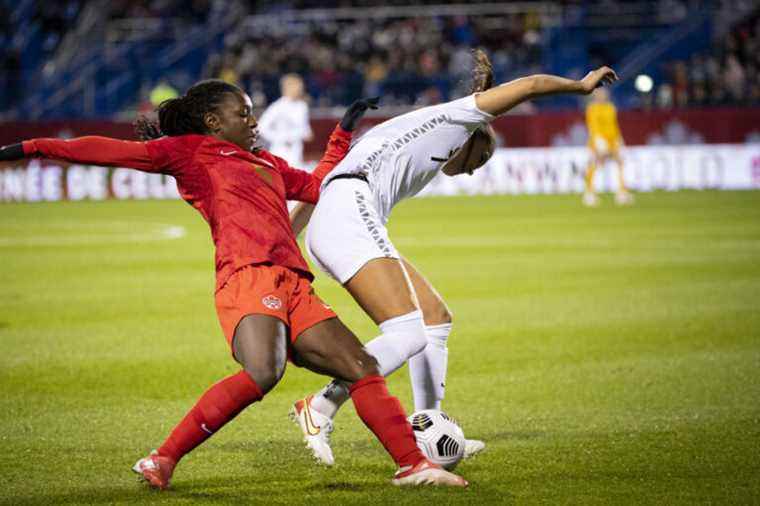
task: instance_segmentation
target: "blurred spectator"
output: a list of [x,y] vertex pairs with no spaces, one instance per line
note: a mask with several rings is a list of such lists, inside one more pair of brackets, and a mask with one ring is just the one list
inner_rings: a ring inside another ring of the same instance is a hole
[[688,64],[684,61],[671,62],[669,79],[657,89],[657,106],[662,108],[695,106],[758,105],[760,96],[760,11],[755,10],[755,14],[731,30],[724,39],[715,44],[707,53],[693,55],[689,60]]
[[282,96],[268,107],[259,119],[259,131],[261,136],[269,145],[270,152],[285,159],[292,165],[298,167],[303,166],[303,142],[311,140],[313,135],[309,122],[308,106],[305,99],[303,79],[296,74],[288,74],[282,77],[280,84]]
[[724,84],[731,100],[736,102],[741,101],[744,95],[745,75],[744,69],[737,58],[734,54],[729,54],[726,59],[725,67]]
[[[236,74],[244,88],[259,88],[271,99],[277,96],[277,80],[282,73],[293,72],[303,75],[309,93],[319,106],[345,105],[362,94],[383,96],[386,104],[409,105],[419,101],[446,100],[467,90],[460,84],[468,81],[471,63],[469,49],[478,45],[492,52],[496,82],[502,82],[540,64],[542,56],[541,17],[537,15],[500,15],[387,18],[333,19],[325,22],[295,21],[268,23],[264,17],[243,25],[238,31],[228,34],[226,52],[207,72],[208,76],[220,76],[220,69],[231,77]],[[309,6],[309,2],[290,2],[290,7]]]

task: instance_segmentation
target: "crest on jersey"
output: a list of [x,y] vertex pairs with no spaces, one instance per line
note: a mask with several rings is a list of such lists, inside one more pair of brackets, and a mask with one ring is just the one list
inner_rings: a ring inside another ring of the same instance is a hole
[[277,297],[273,295],[270,295],[263,297],[262,302],[264,306],[272,310],[277,310],[281,309],[282,305],[282,301]]

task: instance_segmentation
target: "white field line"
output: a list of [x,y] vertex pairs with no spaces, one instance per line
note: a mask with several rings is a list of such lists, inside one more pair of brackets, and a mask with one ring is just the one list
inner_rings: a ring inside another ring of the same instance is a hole
[[[179,239],[186,235],[186,229],[181,226],[169,224],[156,223],[120,222],[102,222],[97,224],[45,223],[41,226],[51,233],[46,233],[42,230],[33,235],[14,237],[0,237],[0,247],[39,246],[63,246],[105,244],[115,244],[137,242],[150,242]],[[2,226],[0,230],[9,228],[24,230],[27,226]],[[139,228],[144,230],[137,232],[130,231]]]

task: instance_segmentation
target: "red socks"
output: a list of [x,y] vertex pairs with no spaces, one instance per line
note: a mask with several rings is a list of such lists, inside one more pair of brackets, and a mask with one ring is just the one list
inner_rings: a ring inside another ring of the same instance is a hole
[[[159,455],[168,457],[176,462],[207,439],[252,403],[261,399],[263,395],[253,379],[243,370],[218,382],[205,392],[193,408],[173,430],[165,442],[158,450]],[[383,376],[368,376],[354,383],[350,388],[350,393],[358,414],[365,424],[378,438],[399,467],[413,466],[425,458],[416,444],[412,429],[407,421],[403,408],[398,400],[389,394]]]
[[406,419],[406,415],[398,399],[390,395],[386,386],[385,379],[381,376],[367,376],[353,384],[349,390],[357,412],[365,424],[378,438],[399,467],[413,466],[425,458],[417,446],[412,429]]
[[260,400],[263,396],[259,388],[249,374],[243,370],[216,383],[204,393],[195,405],[177,426],[173,430],[165,442],[158,450],[159,455],[168,457],[177,462],[186,454],[202,443],[253,402]]

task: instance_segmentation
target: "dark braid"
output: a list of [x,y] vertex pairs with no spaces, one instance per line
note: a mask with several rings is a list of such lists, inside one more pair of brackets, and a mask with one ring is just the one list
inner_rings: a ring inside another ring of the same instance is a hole
[[158,121],[151,120],[144,116],[140,116],[135,123],[135,130],[140,139],[147,140],[157,138],[164,135],[173,136],[192,134],[204,134],[208,133],[204,120],[205,114],[216,110],[219,105],[223,100],[226,93],[243,93],[238,87],[220,80],[212,79],[199,82],[194,85],[182,96],[164,101],[157,107]]
[[485,91],[493,87],[493,69],[490,60],[484,51],[480,49],[476,49],[472,51],[474,63],[472,74],[472,80],[471,93],[480,92]]

